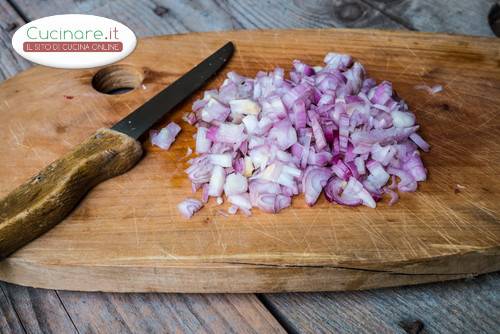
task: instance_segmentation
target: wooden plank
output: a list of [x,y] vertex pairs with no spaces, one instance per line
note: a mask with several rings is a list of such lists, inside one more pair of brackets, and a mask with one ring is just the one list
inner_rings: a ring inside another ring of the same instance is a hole
[[347,27],[364,27],[400,29],[404,27],[363,2],[359,0],[349,1],[321,1],[299,2],[285,0],[273,1],[262,1],[256,0],[234,1],[137,1],[133,0],[105,2],[97,0],[81,1],[52,0],[46,1],[14,0],[16,4],[30,20],[49,15],[68,13],[83,13],[100,15],[123,22],[128,26],[139,36],[167,34],[186,32],[242,29]]
[[23,20],[15,11],[7,1],[0,0],[0,78],[0,82],[15,75],[17,73],[31,66],[30,63],[20,56],[12,49],[11,42],[12,36],[17,28],[24,24]]
[[405,333],[404,329],[419,321],[424,325],[424,333],[497,333],[500,326],[500,272],[468,280],[457,281],[444,284],[432,284],[413,287],[407,287],[357,292],[268,294],[262,297],[268,307],[274,310],[276,316],[284,320],[288,327],[298,333],[323,333],[327,332],[344,333]]
[[4,289],[4,284],[0,281],[0,333],[26,333],[18,316],[15,309],[12,304]]
[[437,1],[429,0],[407,0],[403,1],[366,1],[374,8],[380,10],[389,17],[400,23],[410,29],[415,30],[433,32],[446,32],[459,34],[472,35],[494,36],[494,35],[488,23],[488,15],[491,7],[499,1],[493,0],[476,0],[472,1],[454,0]]
[[75,333],[76,330],[67,313],[56,292],[52,290],[38,289],[31,288],[0,282],[0,286],[13,305],[19,318],[27,332],[32,333]]
[[[499,165],[486,162],[500,160],[497,106],[500,102],[499,40],[406,32],[333,30],[241,31],[155,37],[141,40],[136,50],[123,62],[144,72],[144,87],[122,95],[100,94],[89,85],[96,70],[67,70],[36,67],[3,84],[0,89],[0,122],[8,131],[0,132],[0,154],[8,163],[0,164],[0,193],[5,193],[101,127],[108,126],[138,106],[228,40],[236,42],[238,51],[225,70],[254,76],[258,69],[289,68],[294,57],[318,65],[329,50],[349,53],[364,64],[369,74],[378,80],[389,79],[417,116],[425,137],[432,146],[431,152],[423,155],[429,176],[416,193],[407,194],[392,208],[383,200],[375,210],[365,207],[348,208],[332,205],[322,197],[313,210],[299,196],[291,207],[274,216],[255,209],[251,218],[240,214],[228,217],[219,214],[213,200],[189,221],[182,218],[176,208],[177,203],[192,194],[189,180],[183,172],[187,163],[179,160],[194,143],[192,135],[196,129],[181,120],[183,113],[190,111],[191,103],[201,92],[182,105],[167,121],[177,121],[183,129],[170,151],[162,151],[145,143],[146,154],[139,164],[126,174],[103,183],[91,191],[70,216],[55,228],[0,263],[0,277],[8,281],[31,286],[95,291],[224,292],[316,291],[364,289],[453,279],[500,269],[499,178]],[[413,88],[420,80],[428,84],[443,83],[445,92],[432,96]],[[224,78],[223,72],[205,88],[216,88]],[[33,85],[41,80],[47,84],[42,92]],[[457,183],[465,187],[459,192],[454,191]],[[471,133],[463,137],[464,126]]]
[[284,333],[285,331],[254,295],[226,295],[159,294],[152,293],[144,294],[91,293],[60,291],[59,295],[80,333],[96,332],[113,333],[176,333],[180,332],[195,333],[202,332],[225,333]]
[[28,333],[117,332],[146,332],[150,333],[169,332],[198,332],[203,329],[215,332],[240,332],[245,333],[256,332],[277,333],[284,332],[280,325],[254,295],[228,295],[128,294],[89,293],[36,289],[0,282],[4,294],[0,290],[0,316],[0,333],[8,325],[13,332],[17,316]]
[[309,28],[332,27],[360,27],[402,29],[493,36],[487,21],[488,12],[496,0],[464,1],[460,0],[434,1],[429,0],[381,1],[370,1],[362,0],[346,1],[336,0],[332,2],[323,0],[300,2],[282,0],[266,2],[254,0],[224,2],[212,1],[197,1],[185,2],[159,1],[155,2],[143,1],[139,2],[130,0],[117,2],[105,2],[94,0],[84,2],[59,0],[42,1],[14,0],[20,9],[31,19],[56,13],[81,12],[101,15],[126,22],[139,36],[194,31],[264,28]]

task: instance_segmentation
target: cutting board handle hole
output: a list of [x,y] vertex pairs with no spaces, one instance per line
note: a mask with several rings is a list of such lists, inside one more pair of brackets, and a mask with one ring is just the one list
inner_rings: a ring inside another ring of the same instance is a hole
[[119,94],[123,94],[131,91],[140,86],[144,78],[143,72],[132,66],[128,65],[113,65],[101,69],[95,74],[92,80],[92,85],[94,89],[101,93],[114,95]]

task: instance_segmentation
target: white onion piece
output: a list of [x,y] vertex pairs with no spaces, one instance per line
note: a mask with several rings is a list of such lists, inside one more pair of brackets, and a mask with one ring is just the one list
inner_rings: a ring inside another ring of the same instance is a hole
[[203,127],[199,127],[196,136],[196,148],[195,150],[197,154],[205,153],[209,152],[212,142],[207,138],[208,128]]
[[346,198],[351,197],[360,199],[364,205],[369,206],[367,207],[375,208],[376,204],[373,198],[367,190],[363,186],[360,182],[353,177],[350,178],[340,198]]
[[267,117],[262,117],[259,121],[259,123],[258,128],[256,132],[261,135],[263,135],[267,133],[271,128],[273,125],[273,121],[271,118]]
[[310,166],[305,170],[304,175],[302,182],[303,192],[305,193],[305,197],[306,203],[310,206],[315,204],[323,188],[332,174],[331,170],[327,168]]
[[223,123],[218,126],[211,127],[208,132],[207,136],[210,140],[219,142],[224,143],[236,144],[240,143],[246,139],[246,135],[244,133],[244,125],[239,125],[227,123]]
[[248,99],[237,99],[229,102],[231,112],[236,113],[248,115],[250,114],[254,115],[258,115],[260,113],[261,109],[260,105],[256,102],[252,100]]
[[258,118],[254,115],[247,115],[242,119],[242,123],[243,123],[248,134],[252,134],[256,132],[258,128],[259,124]]
[[277,181],[281,174],[283,169],[283,164],[278,162],[275,162],[266,167],[260,174],[256,175],[259,179],[270,181]]
[[332,53],[329,53],[325,56],[324,61],[327,65],[328,67],[336,69],[344,69],[348,68],[351,64],[352,62],[352,58],[348,55],[341,54],[330,52]]
[[200,157],[190,160],[191,166],[186,169],[186,173],[187,173],[190,180],[195,184],[201,184],[209,182],[212,172],[213,165],[208,161],[208,157]]
[[264,194],[257,194],[252,204],[260,209],[265,212],[272,213],[276,213],[287,207],[291,206],[291,197],[280,194],[262,193]]
[[390,177],[390,176],[385,170],[379,162],[375,161],[369,161],[366,166],[370,173],[367,178],[367,181],[376,189],[380,188],[386,184]]
[[289,120],[283,120],[276,123],[271,129],[268,134],[268,138],[276,141],[280,149],[285,150],[287,149],[297,142],[297,136],[296,131]]
[[428,93],[432,95],[433,95],[442,91],[443,91],[443,89],[442,85],[437,85],[431,86],[423,84],[422,85],[418,85],[414,86],[416,90],[417,89],[420,90],[424,90]]
[[201,112],[201,119],[206,122],[211,122],[215,120],[220,121],[225,121],[225,120],[229,114],[230,110],[229,108],[217,100],[215,98],[211,97],[203,108]]
[[396,127],[400,128],[404,128],[413,126],[415,123],[415,115],[409,112],[395,111],[391,113],[393,125]]
[[254,167],[251,158],[247,156],[245,156],[244,159],[244,170],[243,174],[245,177],[249,177],[252,176],[254,169]]
[[225,172],[223,168],[223,167],[216,165],[213,168],[212,173],[210,179],[208,190],[208,195],[210,196],[217,197],[221,196],[223,189],[225,181]]
[[280,97],[275,95],[265,99],[262,103],[262,113],[267,117],[272,120],[274,120],[281,119],[287,115],[287,112],[285,107]]
[[264,145],[266,141],[264,137],[255,136],[251,136],[248,140],[248,147],[250,150],[258,147]]
[[210,163],[223,167],[231,167],[232,165],[232,155],[229,153],[225,153],[223,154],[210,154],[208,155]]
[[200,201],[192,198],[188,198],[183,201],[177,205],[177,207],[179,211],[184,217],[190,219],[193,215],[193,214],[200,210],[203,207],[203,203]]
[[260,168],[262,170],[266,167],[270,159],[271,152],[270,151],[269,147],[263,145],[258,147],[254,149],[250,152],[250,157],[254,167],[256,168]]
[[371,152],[371,157],[375,160],[379,162],[383,165],[386,166],[391,162],[394,157],[396,153],[396,149],[391,145],[388,145],[383,147],[378,143],[374,143],[372,147]]
[[151,143],[161,148],[161,149],[168,150],[174,141],[176,137],[181,130],[180,126],[173,122],[170,122],[166,127],[162,128],[159,132],[155,130],[150,130]]
[[271,181],[267,181],[259,179],[254,179],[256,180],[251,180],[249,184],[249,189],[250,193],[270,193],[277,194],[281,193],[281,187],[276,183]]
[[430,149],[430,145],[417,133],[412,133],[409,137],[411,140],[425,152],[428,152]]
[[325,148],[327,145],[325,137],[322,129],[317,118],[313,117],[311,120],[312,124],[313,133],[316,144],[316,146],[317,150],[321,150]]
[[227,175],[224,187],[224,193],[228,196],[240,194],[246,192],[248,188],[248,183],[247,178],[240,174],[233,173],[228,175]]
[[248,211],[251,210],[252,207],[248,193],[245,193],[241,194],[228,196],[228,201],[232,204],[240,209]]
[[366,173],[365,163],[364,159],[360,156],[354,159],[354,162],[357,169],[358,174],[363,175]]

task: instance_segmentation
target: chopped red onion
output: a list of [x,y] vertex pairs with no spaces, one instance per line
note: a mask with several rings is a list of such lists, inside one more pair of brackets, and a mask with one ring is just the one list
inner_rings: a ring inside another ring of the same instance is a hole
[[210,163],[223,167],[231,167],[233,163],[232,155],[229,153],[224,153],[222,154],[210,154],[208,155]]
[[203,203],[201,201],[191,198],[187,198],[187,199],[178,204],[177,207],[179,211],[183,216],[187,218],[191,218],[194,213],[198,211],[203,207]]
[[201,120],[207,122],[218,121],[222,122],[226,119],[230,112],[230,109],[225,105],[216,99],[211,97],[201,111]]
[[384,191],[389,194],[391,198],[390,199],[388,203],[389,206],[391,206],[397,202],[399,198],[399,195],[393,190],[385,186]]
[[289,120],[285,119],[276,123],[270,130],[268,135],[268,139],[275,141],[281,150],[285,150],[287,149],[297,142],[297,136],[296,131]]
[[247,115],[242,119],[242,123],[243,123],[248,134],[252,134],[256,132],[259,126],[259,121],[256,115]]
[[246,135],[244,133],[244,125],[239,125],[227,123],[223,123],[218,126],[214,126],[209,129],[207,134],[207,138],[215,142],[215,141],[223,143],[239,144],[246,139]]
[[216,165],[214,166],[213,167],[212,172],[209,183],[208,194],[209,196],[218,197],[222,195],[222,193],[225,181],[225,172],[223,168],[223,167]]
[[356,206],[362,204],[362,199],[352,197],[350,198],[347,196],[341,196],[342,193],[347,184],[347,182],[341,179],[333,177],[328,182],[324,189],[326,198],[331,202],[335,202],[341,205],[352,206]]
[[433,95],[442,91],[443,91],[443,89],[442,85],[437,85],[431,86],[433,87],[423,84],[421,85],[417,85],[416,84],[415,89],[422,90],[424,90],[428,92],[429,94]]
[[249,114],[253,115],[257,115],[260,113],[261,109],[260,105],[256,102],[250,99],[241,99],[237,100],[233,100],[229,101],[230,108],[233,113],[249,115]]
[[414,132],[409,137],[415,144],[425,152],[427,152],[430,150],[430,146],[418,133]]
[[151,143],[161,148],[161,149],[168,150],[174,141],[176,137],[181,130],[180,126],[173,122],[170,122],[167,126],[163,128],[159,131],[155,130],[150,130]]
[[365,161],[362,156],[359,156],[354,159],[354,162],[357,169],[358,174],[360,175],[364,175],[366,172],[365,165]]
[[372,208],[376,208],[376,204],[372,196],[363,186],[358,180],[351,176],[341,195],[341,199],[345,201],[355,199],[359,199],[365,205]]
[[241,193],[243,194],[232,195],[228,196],[228,201],[235,206],[242,210],[249,211],[251,210],[252,206],[249,195],[248,193]]
[[311,118],[312,127],[314,138],[316,145],[317,150],[320,151],[324,149],[327,145],[323,130],[316,116]]
[[[364,67],[347,55],[330,53],[325,56],[325,66],[311,66],[298,60],[294,61],[289,80],[285,78],[283,69],[277,68],[271,72],[258,72],[255,78],[249,78],[230,72],[219,90],[206,91],[202,99],[193,104],[193,112],[185,116],[186,122],[197,125],[196,152],[199,156],[188,161],[191,166],[186,170],[194,190],[202,188],[202,200],[207,202],[209,196],[215,197],[220,205],[223,193],[231,205],[228,212],[233,215],[239,210],[245,214],[250,214],[251,208],[256,207],[265,212],[276,213],[291,205],[292,197],[302,192],[308,205],[315,204],[323,190],[328,201],[349,206],[364,205],[374,208],[385,193],[390,195],[389,206],[399,200],[395,188],[402,192],[415,191],[419,182],[427,180],[427,172],[420,157],[419,149],[427,152],[431,146],[416,132],[420,129],[414,115],[403,100],[396,96],[391,83],[385,80],[379,84],[367,76]],[[428,89],[436,92],[443,88],[436,86]]]
[[238,210],[238,207],[236,206],[230,206],[228,209],[228,213],[232,215],[236,214]]
[[304,192],[305,196],[306,203],[310,206],[315,204],[323,188],[326,184],[328,180],[332,175],[331,169],[321,167],[309,166],[305,171],[302,180],[302,191]]
[[227,176],[226,179],[224,187],[224,193],[228,196],[240,194],[246,192],[248,188],[248,183],[247,178],[240,174],[232,173]]
[[391,113],[392,119],[392,124],[396,127],[401,128],[405,128],[413,126],[415,123],[415,115],[410,112],[405,112],[396,110]]
[[212,141],[207,138],[208,129],[204,127],[199,127],[196,136],[196,147],[195,149],[196,153],[200,154],[209,152],[212,144]]

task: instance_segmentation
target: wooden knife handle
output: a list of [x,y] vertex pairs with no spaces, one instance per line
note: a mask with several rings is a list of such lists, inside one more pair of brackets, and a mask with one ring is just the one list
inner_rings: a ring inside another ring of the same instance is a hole
[[25,183],[0,200],[0,258],[5,257],[44,233],[63,220],[90,189],[102,181],[121,174],[127,171],[135,165],[142,155],[142,147],[138,141],[122,133],[108,129],[100,129],[71,152],[60,159],[55,161]]

